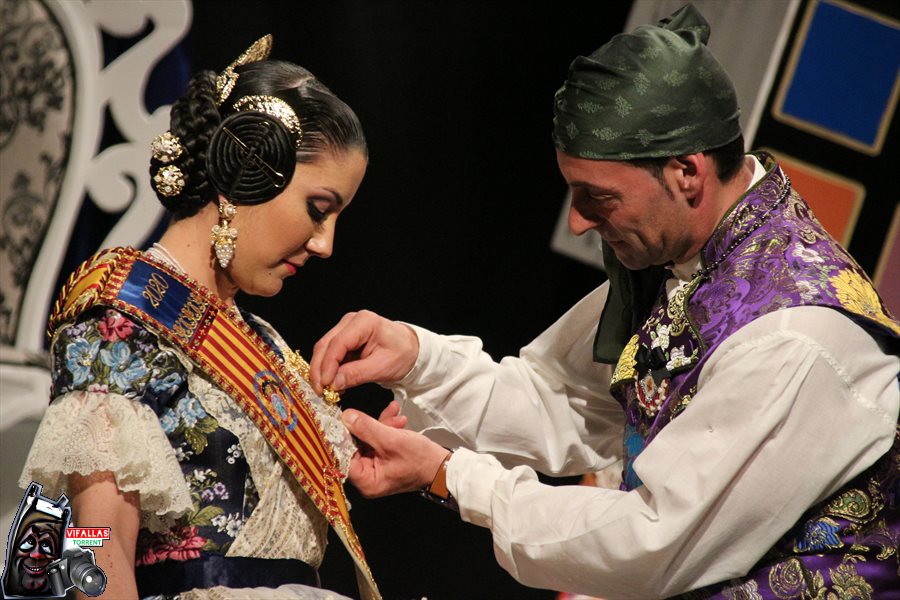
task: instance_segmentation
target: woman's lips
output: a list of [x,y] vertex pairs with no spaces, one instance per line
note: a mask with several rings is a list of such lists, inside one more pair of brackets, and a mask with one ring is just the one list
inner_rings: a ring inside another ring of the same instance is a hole
[[296,274],[297,270],[297,266],[287,261],[283,261],[283,264],[288,268],[290,276]]

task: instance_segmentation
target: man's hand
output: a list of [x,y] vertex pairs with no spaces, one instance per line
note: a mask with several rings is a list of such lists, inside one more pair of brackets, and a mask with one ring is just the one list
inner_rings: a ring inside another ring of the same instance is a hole
[[347,313],[337,325],[328,332],[315,344],[310,362],[310,376],[313,387],[319,394],[326,384],[339,391],[369,382],[389,384],[402,379],[415,365],[419,350],[418,339],[414,331],[407,326],[384,318],[370,311]]
[[[359,411],[350,409],[343,412],[343,421],[348,430],[362,442],[361,449],[352,457],[349,478],[365,497],[372,498],[398,493],[418,490],[431,483],[439,467],[448,453],[446,449],[417,433],[396,428],[378,421]],[[380,418],[385,422],[385,412]]]

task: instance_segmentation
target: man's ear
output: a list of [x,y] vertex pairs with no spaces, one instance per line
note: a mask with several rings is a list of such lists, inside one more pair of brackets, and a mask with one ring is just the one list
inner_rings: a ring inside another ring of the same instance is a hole
[[679,191],[692,201],[700,195],[704,187],[705,180],[708,176],[713,165],[706,155],[702,153],[691,154],[678,156],[671,159],[668,166],[672,169],[676,182]]

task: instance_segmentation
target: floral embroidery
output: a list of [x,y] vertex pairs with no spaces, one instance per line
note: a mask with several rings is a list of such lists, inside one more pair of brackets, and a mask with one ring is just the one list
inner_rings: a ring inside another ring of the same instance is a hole
[[183,472],[194,507],[164,533],[140,529],[136,554],[136,565],[148,565],[167,560],[185,561],[197,558],[205,551],[225,554],[259,499],[240,445],[234,434],[221,428],[215,418],[206,412],[197,396],[188,390],[186,369],[173,352],[160,346],[154,334],[114,310],[105,309],[84,314],[78,323],[61,328],[52,349],[56,366],[54,373],[54,393],[58,395],[75,390],[121,394],[145,403],[158,415],[161,428],[167,435]]
[[795,547],[795,551],[800,552],[821,552],[833,548],[839,548],[844,545],[839,536],[840,527],[838,523],[832,519],[826,517],[821,519],[809,521],[804,524],[803,530],[797,540]]
[[692,352],[690,356],[686,356],[685,353],[684,346],[680,346],[671,349],[669,353],[670,358],[666,365],[666,369],[671,372],[672,372],[683,367],[689,366],[696,362],[698,353],[696,347]]
[[212,524],[216,527],[219,532],[226,532],[229,537],[236,537],[240,530],[243,524],[241,516],[239,513],[234,513],[227,515],[220,515],[212,519]]
[[198,534],[198,528],[194,526],[184,526],[179,528],[141,538],[142,543],[138,549],[138,557],[136,561],[136,566],[150,565],[167,560],[185,561],[198,558],[207,542],[207,540]]
[[655,332],[651,332],[651,348],[659,347],[663,350],[668,349],[670,341],[669,338],[669,326],[664,324],[657,324]]
[[808,580],[815,584],[815,589],[824,588],[824,580],[820,572],[813,576],[805,569],[803,564],[798,558],[791,558],[783,562],[775,564],[769,571],[768,578],[768,586],[779,599],[797,598],[809,589]]
[[838,274],[831,277],[829,281],[835,288],[837,293],[837,298],[843,307],[850,311],[870,318],[900,334],[900,326],[885,314],[882,308],[880,300],[876,292],[869,282],[851,269],[843,269]]
[[758,589],[758,585],[754,579],[740,584],[729,587],[723,588],[722,593],[723,597],[732,600],[764,600]]
[[227,449],[228,455],[226,461],[230,464],[234,464],[238,458],[239,460],[243,455],[242,450],[238,444],[234,444]]
[[800,243],[796,243],[791,246],[790,255],[798,259],[798,262],[807,264],[812,263],[820,264],[824,262],[822,255],[813,248],[807,247]]
[[620,357],[611,381],[610,388],[624,381],[637,378],[637,372],[635,368],[637,364],[636,360],[636,356],[638,348],[638,336],[634,335],[629,341],[625,347]]
[[112,342],[126,339],[132,334],[134,327],[134,323],[115,310],[107,310],[105,316],[100,322],[98,327],[102,340]]
[[133,353],[128,345],[123,341],[117,341],[109,348],[101,349],[99,353],[100,362],[109,368],[109,375],[110,382],[120,389],[125,390],[131,388],[134,383],[146,378],[148,371],[142,359],[137,353]]
[[91,367],[95,362],[99,349],[100,344],[99,340],[93,342],[83,338],[78,338],[66,347],[66,366],[69,370],[73,378],[73,384],[77,386],[86,382],[91,375]]
[[195,454],[201,454],[208,444],[208,435],[216,430],[218,426],[217,421],[205,412],[196,397],[188,392],[179,399],[174,409],[170,408],[160,417],[160,422],[164,431],[171,436],[183,435]]
[[140,397],[146,389],[154,393],[174,389],[183,383],[183,377],[177,373],[183,368],[173,355],[160,349],[153,334],[129,320],[116,311],[106,310],[86,315],[84,320],[62,328],[54,342],[51,350],[55,366],[53,385],[53,396],[77,390],[120,394],[130,398]]
[[852,563],[845,563],[830,571],[832,581],[834,590],[838,594],[829,594],[829,598],[848,598],[863,600],[871,600],[873,597],[873,588],[857,571],[856,566]]
[[869,516],[875,507],[869,495],[862,489],[853,488],[848,490],[829,503],[825,508],[825,512],[832,515],[849,519],[855,521],[859,521]]

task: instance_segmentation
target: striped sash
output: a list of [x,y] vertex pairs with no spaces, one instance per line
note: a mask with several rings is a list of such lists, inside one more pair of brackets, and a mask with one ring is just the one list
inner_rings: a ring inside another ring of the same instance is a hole
[[[338,462],[300,385],[298,371],[285,364],[263,339],[211,292],[189,278],[132,248],[115,248],[99,253],[73,273],[64,287],[51,316],[48,330],[50,334],[94,305],[108,306],[130,316],[182,351],[236,402],[257,427],[338,535],[354,560],[363,597],[376,599],[380,596],[351,523]],[[289,355],[287,361],[296,362],[298,357]]]

